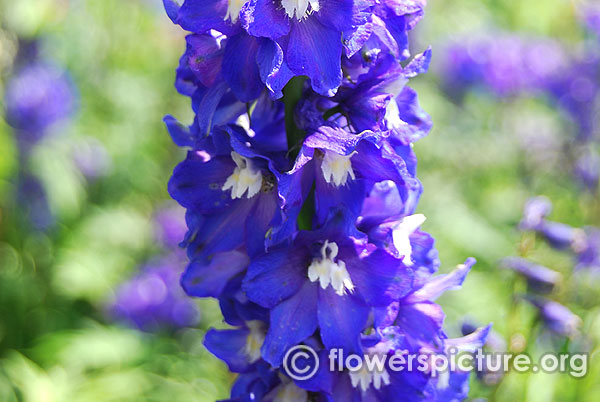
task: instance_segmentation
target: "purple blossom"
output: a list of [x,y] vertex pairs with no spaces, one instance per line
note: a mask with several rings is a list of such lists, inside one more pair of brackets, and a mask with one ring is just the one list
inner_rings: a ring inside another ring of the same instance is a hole
[[560,280],[561,276],[559,273],[548,268],[531,262],[525,259],[516,257],[509,257],[501,260],[501,266],[512,270],[523,276],[527,281],[529,289],[539,293],[550,293]]
[[542,227],[546,217],[552,212],[552,203],[547,197],[541,196],[529,198],[525,205],[522,219],[518,227],[522,230],[536,230]]
[[[191,98],[195,119],[187,128],[169,115],[164,120],[175,144],[188,148],[187,158],[176,167],[169,183],[169,194],[186,209],[187,232],[183,240],[190,261],[180,281],[189,296],[217,298],[225,321],[234,328],[208,331],[204,345],[239,375],[232,389],[231,400],[295,401],[320,400],[359,401],[397,399],[400,394],[407,400],[450,400],[466,398],[469,373],[451,372],[442,380],[426,372],[350,373],[345,366],[339,374],[322,369],[312,379],[294,380],[283,364],[286,353],[299,344],[312,347],[321,362],[333,348],[350,353],[392,353],[400,349],[446,353],[449,348],[475,349],[482,346],[490,327],[483,328],[464,338],[448,339],[442,327],[444,313],[434,301],[442,292],[459,287],[475,261],[470,259],[451,274],[432,276],[440,265],[432,236],[419,229],[426,219],[415,211],[423,187],[416,176],[416,158],[411,144],[429,133],[432,119],[420,108],[416,92],[406,85],[410,79],[428,70],[430,49],[401,65],[409,56],[407,33],[423,15],[424,1],[386,1],[375,3],[360,0],[282,1],[185,0],[182,6],[170,0],[164,1],[168,17],[191,33],[176,73],[176,90]],[[307,81],[292,77],[307,76]]]
[[358,52],[372,36],[386,45],[386,49],[399,59],[405,59],[409,56],[407,32],[411,30],[423,14],[425,1],[396,2],[384,1],[376,4],[372,1],[354,0],[310,0],[304,1],[284,0],[273,2],[266,0],[185,0],[180,8],[174,0],[164,0],[167,13],[172,20],[186,30],[198,34],[204,34],[213,29],[227,36],[227,42],[223,47],[222,55],[223,59],[222,78],[231,88],[240,101],[249,101],[259,96],[263,84],[277,97],[281,96],[281,90],[292,77],[299,75],[309,76],[312,88],[319,94],[329,96],[334,95],[342,81],[342,71],[341,60],[343,56],[349,57]]
[[178,246],[185,235],[187,229],[185,221],[185,210],[177,205],[172,205],[168,204],[163,206],[155,213],[154,220],[157,227],[155,228],[156,240],[166,248],[169,249],[173,249]]
[[110,310],[111,315],[117,319],[145,331],[155,331],[163,329],[178,328],[197,325],[200,318],[200,312],[194,302],[187,297],[179,285],[179,263],[183,260],[175,254],[149,263],[142,267],[139,273],[119,287],[116,293],[115,298]]
[[600,180],[600,155],[592,149],[588,149],[583,151],[575,163],[574,169],[576,175],[585,188],[589,190],[593,194],[598,188]]
[[586,227],[580,234],[573,245],[573,250],[576,256],[576,269],[583,269],[598,272],[600,271],[600,229],[593,227]]
[[449,93],[455,94],[457,98],[461,98],[469,87],[477,87],[484,90],[488,90],[500,97],[510,96],[526,92],[538,92],[539,88],[544,88],[555,77],[563,72],[567,65],[567,55],[557,43],[546,39],[532,38],[525,38],[515,35],[499,33],[495,35],[483,36],[475,36],[450,45],[444,56],[441,72],[445,86]]
[[35,142],[44,136],[52,125],[68,117],[74,111],[74,89],[68,77],[64,71],[53,65],[43,62],[35,62],[18,68],[7,84],[5,95],[6,115],[6,120],[18,133],[18,138],[27,143]]
[[75,164],[84,177],[90,181],[94,181],[108,174],[111,164],[110,156],[101,142],[94,138],[86,138],[76,143],[72,152],[72,157]]
[[578,9],[580,17],[586,24],[588,28],[600,38],[600,7],[596,4],[591,1],[585,2]]
[[547,328],[556,334],[561,336],[572,337],[577,333],[581,324],[581,319],[565,306],[557,302],[540,297],[532,296],[525,296],[525,300],[526,300],[538,309],[540,317]]

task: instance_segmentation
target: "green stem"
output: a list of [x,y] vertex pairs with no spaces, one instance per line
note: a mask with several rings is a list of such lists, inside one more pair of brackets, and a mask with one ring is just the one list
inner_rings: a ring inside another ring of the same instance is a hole
[[298,128],[295,121],[294,113],[297,105],[302,95],[305,78],[300,76],[291,79],[283,90],[283,97],[285,116],[285,124],[289,155],[294,159],[297,155],[300,149],[296,145],[302,141],[305,135],[304,131]]
[[[305,136],[305,132],[297,127],[294,114],[297,105],[302,95],[304,84],[306,77],[293,77],[283,90],[283,100],[285,109],[285,124],[288,149],[288,155],[294,160],[298,154],[301,143]],[[314,199],[314,185],[313,185],[302,207],[297,219],[297,225],[300,230],[311,230],[313,218],[315,210]]]

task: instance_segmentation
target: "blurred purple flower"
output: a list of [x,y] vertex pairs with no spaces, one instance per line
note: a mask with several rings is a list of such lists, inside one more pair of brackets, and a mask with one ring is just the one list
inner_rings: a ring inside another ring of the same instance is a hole
[[474,87],[490,90],[496,95],[502,97],[515,95],[524,91],[536,91],[545,85],[547,81],[565,68],[566,64],[566,54],[557,43],[547,39],[521,37],[516,35],[500,34],[485,36],[478,36],[450,45],[443,60],[441,73],[445,88],[459,100],[469,88]]
[[157,241],[161,244],[170,249],[176,248],[184,237],[187,231],[187,228],[185,220],[185,210],[180,206],[172,204],[168,204],[159,209],[155,215],[154,219],[157,226],[155,230]]
[[6,119],[11,126],[18,131],[19,139],[33,144],[45,135],[50,126],[68,117],[74,111],[74,89],[66,73],[62,70],[50,64],[42,62],[34,62],[18,69],[8,82],[5,95]]
[[581,6],[579,10],[579,14],[581,19],[585,22],[588,28],[593,32],[600,38],[600,5],[591,1],[589,1]]
[[75,164],[85,178],[91,181],[95,180],[107,174],[111,163],[110,156],[101,142],[94,138],[90,137],[76,143],[73,150],[72,157]]
[[581,319],[565,306],[557,302],[545,298],[527,295],[523,297],[526,300],[538,309],[540,317],[548,329],[558,335],[569,337],[576,335],[581,324]]
[[587,227],[579,234],[581,234],[576,240],[573,245],[573,251],[575,252],[577,261],[576,265],[576,269],[582,269],[600,271],[600,229],[593,227]]
[[193,301],[185,295],[179,284],[180,266],[184,264],[182,257],[172,255],[157,261],[152,262],[142,268],[140,273],[120,286],[117,291],[116,298],[110,309],[110,314],[116,319],[145,331],[156,331],[162,329],[172,329],[197,325],[200,319],[199,309]]
[[22,208],[28,220],[34,228],[44,231],[52,227],[55,223],[55,219],[50,208],[46,191],[39,179],[32,175],[24,173],[20,175],[17,187],[17,202],[20,208]]
[[527,281],[529,289],[539,293],[550,293],[560,280],[561,276],[560,273],[543,266],[531,262],[523,258],[515,257],[508,257],[501,261],[501,267],[513,270],[523,276]]
[[588,149],[584,150],[575,163],[575,173],[582,185],[592,193],[596,193],[600,179],[600,157],[598,153],[588,147]]
[[543,223],[545,219],[550,213],[552,210],[552,202],[546,197],[542,196],[538,196],[529,199],[525,205],[522,219],[518,227],[522,230],[537,230]]
[[577,127],[576,138],[581,141],[588,141],[592,139],[598,127],[597,117],[599,108],[600,82],[600,57],[593,54],[586,54],[585,58],[573,61],[570,66],[554,76],[547,84],[547,93],[567,118],[571,120]]

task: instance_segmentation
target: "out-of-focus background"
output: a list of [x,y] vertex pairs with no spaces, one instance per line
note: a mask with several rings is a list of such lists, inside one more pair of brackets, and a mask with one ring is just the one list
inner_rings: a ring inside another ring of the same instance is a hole
[[[169,139],[160,119],[168,112],[187,122],[191,117],[188,101],[173,89],[174,71],[184,47],[184,33],[166,17],[160,0],[0,0],[0,90],[4,117],[0,119],[0,401],[206,401],[226,398],[233,376],[201,346],[204,332],[211,327],[223,327],[216,302],[186,299],[176,281],[186,262],[176,245],[184,233],[183,212],[170,201],[165,187],[172,169],[184,155]],[[449,336],[459,336],[471,326],[494,322],[494,341],[487,348],[540,355],[546,352],[589,352],[589,372],[583,379],[559,373],[480,373],[471,380],[471,397],[502,401],[600,401],[600,261],[600,237],[593,243],[594,226],[600,225],[598,135],[600,11],[597,6],[565,0],[432,0],[412,39],[415,52],[432,45],[435,53],[429,74],[411,80],[424,109],[433,116],[434,131],[415,146],[425,190],[418,210],[429,218],[423,227],[436,238],[444,273],[471,255],[479,261],[462,288],[439,299],[447,314],[446,326]],[[499,261],[514,255],[557,272],[518,275]],[[520,225],[528,198],[544,195],[526,214],[532,219],[562,223],[558,226]],[[535,293],[531,286],[537,281],[553,289]]]

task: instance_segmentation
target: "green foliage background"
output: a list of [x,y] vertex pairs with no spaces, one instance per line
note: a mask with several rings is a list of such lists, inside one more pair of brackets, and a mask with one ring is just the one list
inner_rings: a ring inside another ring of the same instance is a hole
[[[36,148],[28,167],[41,178],[59,224],[47,234],[30,229],[14,201],[14,179],[19,167],[13,131],[0,118],[0,401],[207,401],[227,397],[232,378],[224,365],[206,351],[201,343],[206,328],[222,325],[217,305],[210,301],[198,301],[204,315],[198,328],[155,334],[143,333],[110,323],[104,312],[118,284],[132,275],[138,265],[159,251],[152,235],[152,213],[167,200],[166,183],[175,164],[184,156],[170,141],[160,119],[169,112],[186,122],[192,118],[188,102],[173,89],[174,70],[185,45],[183,32],[166,18],[159,0],[0,0],[0,90],[9,76],[17,37],[44,37],[43,53],[68,69],[79,91],[79,112]],[[449,293],[440,300],[448,316],[446,321],[449,336],[458,336],[461,321],[466,315],[481,323],[494,322],[494,327],[514,349],[517,343],[534,356],[548,350],[548,344],[539,339],[534,309],[517,302],[514,295],[525,288],[516,277],[497,268],[497,260],[507,255],[524,255],[563,273],[564,280],[556,296],[584,319],[582,330],[592,349],[590,373],[581,380],[562,374],[509,374],[500,385],[491,387],[472,380],[472,396],[501,401],[600,401],[600,366],[596,346],[600,336],[600,284],[592,278],[572,276],[572,259],[515,230],[525,201],[530,196],[545,194],[556,204],[551,219],[575,225],[600,224],[600,207],[597,195],[582,195],[567,168],[569,161],[560,156],[541,161],[523,138],[522,122],[532,118],[551,123],[559,142],[568,142],[573,135],[571,127],[543,100],[530,98],[499,101],[483,93],[470,93],[462,108],[451,102],[440,90],[435,72],[412,81],[423,107],[433,116],[435,127],[429,137],[416,144],[420,177],[425,187],[419,210],[429,218],[423,228],[435,236],[445,272],[471,255],[479,260],[461,291]],[[565,0],[433,0],[415,35],[417,48],[433,44],[434,54],[447,40],[492,27],[557,38],[567,46],[576,46],[585,36],[575,17],[573,3]],[[92,183],[86,182],[71,158],[77,143],[90,137],[101,141],[111,158],[108,175]],[[535,124],[527,135],[537,136]]]

